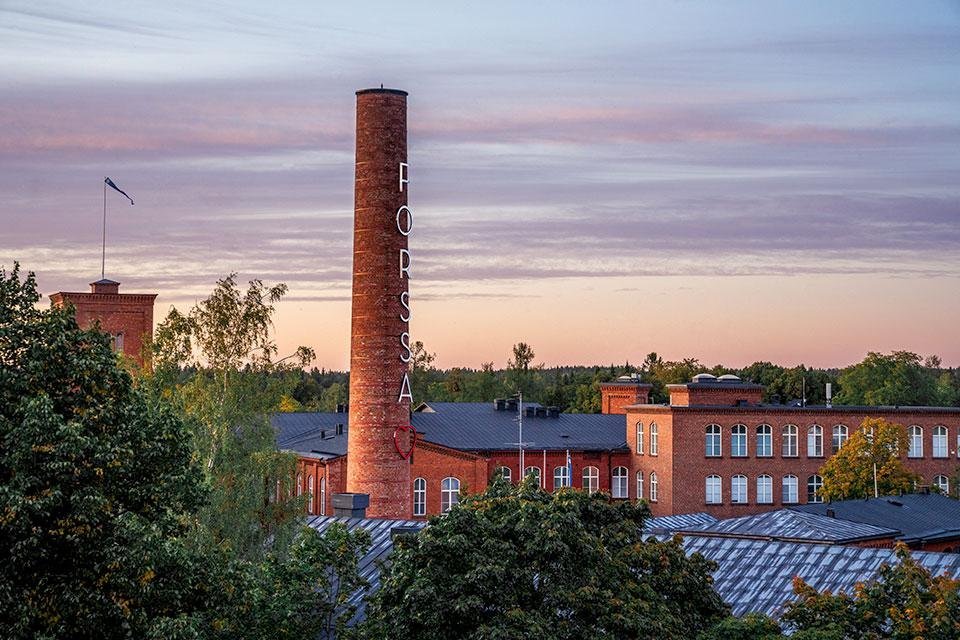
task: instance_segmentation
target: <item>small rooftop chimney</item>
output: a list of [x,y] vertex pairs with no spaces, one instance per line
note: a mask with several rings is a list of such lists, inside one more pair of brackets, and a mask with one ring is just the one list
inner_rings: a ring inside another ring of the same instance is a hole
[[334,515],[338,517],[361,518],[366,518],[366,510],[369,505],[370,498],[368,494],[356,493],[338,493],[333,495],[333,501]]

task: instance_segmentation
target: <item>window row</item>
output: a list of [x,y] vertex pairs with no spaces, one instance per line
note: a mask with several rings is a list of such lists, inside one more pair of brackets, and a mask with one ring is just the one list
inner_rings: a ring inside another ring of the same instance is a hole
[[[611,494],[613,498],[629,498],[628,479],[629,473],[627,467],[619,466],[611,471]],[[589,492],[599,492],[599,469],[594,466],[585,466],[582,471],[582,489]],[[553,491],[572,486],[569,475],[569,468],[564,465],[554,467],[553,474]],[[532,476],[540,487],[544,487],[542,480],[540,467],[530,466],[525,469],[525,477]],[[499,467],[495,473],[509,482],[512,478],[512,470],[508,467]]]
[[[749,504],[748,477],[740,474],[730,477],[730,504]],[[773,479],[771,475],[763,474],[757,476],[755,485],[756,497],[756,504],[773,504]],[[799,478],[794,475],[784,475],[781,481],[781,500],[783,504],[794,504],[799,502]],[[705,501],[707,505],[723,503],[722,490],[723,479],[718,475],[710,475],[705,478]],[[807,503],[822,502],[819,494],[824,481],[820,475],[812,475],[807,478]]]
[[[313,475],[309,475],[307,478],[306,490],[307,494],[307,511],[308,515],[314,515],[316,512],[314,501],[315,480]],[[319,505],[319,515],[326,515],[326,487],[325,478],[321,477],[319,482],[320,486]],[[298,498],[302,496],[304,491],[303,477],[303,473],[298,473],[296,481],[296,495]],[[279,480],[278,482],[278,493],[279,491]]]
[[[446,477],[441,482],[441,512],[447,512],[459,502],[460,486],[460,480],[454,477]],[[427,483],[426,479],[419,477],[413,481],[413,516],[426,516]]]
[[[772,457],[774,449],[773,428],[767,424],[760,424],[754,431],[754,449],[756,457]],[[747,457],[749,453],[749,435],[747,425],[737,424],[730,428],[730,457]],[[799,457],[799,430],[797,425],[784,425],[780,432],[780,452],[782,457]],[[717,424],[709,424],[705,429],[705,456],[710,457],[721,457],[723,453],[723,428]],[[812,425],[806,431],[806,456],[811,457],[824,457],[824,428],[819,425]],[[947,458],[951,454],[948,450],[948,430],[946,426],[938,425],[933,427],[932,454],[934,458]],[[913,425],[908,428],[909,442],[908,458],[922,458],[924,454],[923,427]],[[831,453],[836,453],[845,445],[849,438],[849,429],[846,425],[840,424],[832,427],[830,443]],[[958,433],[958,443],[957,452],[960,457],[960,433]]]
[[[659,436],[657,423],[653,422],[648,425],[649,440],[648,442],[649,446],[648,449],[649,455],[654,456],[658,455],[659,444],[658,440]],[[642,455],[645,451],[644,425],[640,422],[636,422],[636,453]]]

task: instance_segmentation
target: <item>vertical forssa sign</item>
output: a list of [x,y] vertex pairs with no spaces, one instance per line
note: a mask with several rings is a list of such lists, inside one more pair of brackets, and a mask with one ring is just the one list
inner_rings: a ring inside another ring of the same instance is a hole
[[[408,289],[409,285],[411,258],[408,248],[400,248],[398,261],[400,282],[406,279],[407,283],[399,295],[399,301],[402,308],[399,317],[407,330],[411,314]],[[413,223],[413,213],[407,205],[401,205],[396,212],[395,221],[397,230],[403,237],[408,237],[412,229]],[[400,360],[407,365],[411,362],[412,354],[409,331],[405,330],[400,335]],[[405,369],[401,381],[398,402],[402,403],[404,399],[412,402],[412,396],[409,378],[409,372]],[[408,177],[409,165],[405,162],[400,162],[398,169],[398,185],[400,193],[404,192],[404,187],[409,181]]]

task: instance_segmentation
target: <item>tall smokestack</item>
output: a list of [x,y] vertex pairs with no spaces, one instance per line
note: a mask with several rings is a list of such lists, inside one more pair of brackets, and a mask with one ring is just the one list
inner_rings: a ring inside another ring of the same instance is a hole
[[408,236],[414,220],[407,204],[406,91],[379,88],[357,91],[355,205],[354,234],[347,492],[369,494],[368,517],[410,518],[411,512],[409,457],[413,443],[408,430],[411,398],[408,374],[409,350],[409,266]]

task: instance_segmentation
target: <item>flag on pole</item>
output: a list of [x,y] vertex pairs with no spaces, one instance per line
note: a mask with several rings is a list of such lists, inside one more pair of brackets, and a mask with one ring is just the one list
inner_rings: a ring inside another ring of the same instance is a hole
[[104,181],[106,185],[110,187],[121,194],[129,200],[130,200],[131,205],[134,205],[134,202],[130,196],[125,192],[118,187],[109,177],[105,177]]
[[573,466],[570,451],[566,449],[566,455],[567,477],[568,481],[566,486],[570,487],[572,486],[573,470]]

